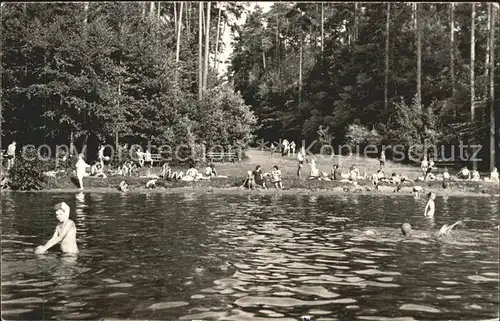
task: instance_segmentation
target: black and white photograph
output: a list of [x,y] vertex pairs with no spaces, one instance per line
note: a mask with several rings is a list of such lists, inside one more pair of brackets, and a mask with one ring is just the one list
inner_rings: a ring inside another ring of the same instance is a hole
[[498,2],[314,2],[164,1],[0,2],[0,148],[1,320],[318,321],[499,321],[500,273],[500,15]]

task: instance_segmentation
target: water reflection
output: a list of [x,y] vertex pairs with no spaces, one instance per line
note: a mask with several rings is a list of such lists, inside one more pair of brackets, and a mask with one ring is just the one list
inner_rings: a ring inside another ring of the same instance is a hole
[[[498,218],[498,204],[486,198],[467,199],[467,204],[478,208],[474,217],[460,198],[436,200],[436,217],[431,222],[423,217],[424,200],[415,200],[411,197],[389,197],[354,195],[339,197],[268,195],[253,194],[248,196],[185,194],[181,195],[147,194],[91,194],[75,194],[79,246],[83,249],[78,257],[68,257],[52,252],[42,258],[24,251],[46,234],[34,228],[53,218],[51,211],[38,212],[37,207],[48,208],[64,194],[36,200],[19,193],[1,205],[5,212],[2,218],[2,311],[12,319],[88,319],[111,318],[202,320],[297,320],[305,314],[317,320],[334,315],[340,320],[415,320],[419,319],[472,320],[492,318],[498,316],[498,231],[482,228]],[[468,218],[466,226],[453,232],[450,238],[437,240],[432,238],[403,239],[398,228],[402,222],[410,222],[415,230],[431,235],[436,226]]]

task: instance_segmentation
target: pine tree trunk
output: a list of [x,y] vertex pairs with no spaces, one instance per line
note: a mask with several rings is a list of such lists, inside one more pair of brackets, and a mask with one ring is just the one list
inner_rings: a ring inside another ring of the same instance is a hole
[[[492,7],[489,2],[488,4],[487,2],[487,22],[486,27],[487,31],[486,44],[486,49],[484,69],[484,78],[488,80],[489,70],[490,47],[490,36],[491,30],[490,32],[491,13]],[[484,95],[484,99],[487,100],[489,85],[487,81],[485,82]]]
[[421,23],[420,8],[420,4],[416,4],[415,19],[416,23],[417,43],[417,99],[419,104],[423,103],[422,102],[421,89]]
[[151,1],[150,4],[150,17],[153,18],[154,16],[155,2]]
[[495,63],[494,59],[495,29],[496,15],[495,8],[491,2],[489,3],[490,9],[490,25],[489,29],[490,33],[490,65],[490,73],[489,71],[490,81],[490,171],[492,171],[495,166],[496,157],[495,152],[496,147],[495,142],[495,127],[496,122],[495,117],[495,92],[494,73]]
[[[455,44],[454,43],[454,3],[450,3],[450,67],[451,79],[452,93],[452,97],[454,97],[456,92],[455,78],[454,63],[455,60],[454,55]],[[454,115],[456,112],[454,108],[454,110]]]
[[177,12],[177,2],[173,2],[172,5],[173,3],[174,20],[174,33],[177,34],[178,25]]
[[180,5],[178,22],[177,23],[177,35],[176,54],[176,61],[177,65],[179,63],[180,55],[180,42],[181,38],[182,22],[183,4],[183,2],[181,2]]
[[[475,67],[475,15],[475,3],[472,3],[471,19],[470,52],[470,94],[471,92],[470,99],[470,112],[471,122],[474,123],[475,121],[475,75],[474,71]],[[472,134],[471,141],[471,145],[475,145],[475,138]],[[477,168],[477,162],[473,159],[473,168]],[[470,156],[474,154],[474,148],[471,147],[471,152]]]
[[303,32],[301,29],[300,36],[299,56],[299,115],[301,115],[301,107],[302,89],[302,74],[303,54]]
[[219,47],[220,29],[220,24],[222,7],[222,3],[219,3],[219,7],[217,23],[216,38],[215,54],[214,65],[216,72],[218,72],[218,67],[219,63],[218,61]]
[[385,58],[385,70],[384,91],[384,104],[385,110],[387,113],[388,109],[388,92],[389,70],[389,48],[390,26],[390,9],[391,11],[390,3],[387,3],[386,14],[386,25]]
[[84,10],[85,14],[84,19],[84,26],[86,27],[88,23],[88,14],[89,6],[90,2],[84,2]]
[[356,1],[354,4],[354,20],[353,37],[353,42],[356,42],[358,33],[358,4]]
[[208,86],[209,54],[210,36],[209,38],[210,30],[210,16],[211,2],[207,2],[207,16],[206,20],[205,47],[205,60],[203,80],[203,90],[206,91]]
[[471,121],[474,122],[475,120],[475,76],[474,72],[475,66],[475,13],[475,3],[472,3],[471,23],[470,48],[470,90],[471,94],[470,99],[471,106],[470,107],[470,111]]
[[203,21],[202,22],[204,6],[203,2],[199,1],[199,10],[198,37],[198,98],[201,102],[202,99],[203,93],[203,66],[202,51]]
[[323,53],[324,49],[324,6],[322,2],[321,4],[321,53]]
[[[119,152],[119,135],[118,124],[117,125],[115,128],[115,150],[118,151],[118,153],[114,154],[120,157]],[[117,108],[118,112],[120,111],[121,93],[121,77],[119,77],[118,86],[118,91]]]
[[186,28],[189,36],[191,33],[191,3],[188,1],[186,5],[187,10]]
[[411,15],[412,27],[415,31],[416,29],[416,16],[415,3],[412,2],[410,5],[411,5]]
[[145,18],[146,14],[146,6],[147,6],[146,2],[142,2],[142,18]]
[[157,19],[159,22],[161,15],[161,2],[157,2]]

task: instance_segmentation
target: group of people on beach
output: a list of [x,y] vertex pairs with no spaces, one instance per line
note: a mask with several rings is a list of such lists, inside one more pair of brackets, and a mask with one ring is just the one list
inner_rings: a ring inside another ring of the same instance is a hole
[[282,190],[283,188],[282,180],[281,175],[281,171],[277,165],[274,165],[271,173],[263,173],[261,165],[257,165],[254,171],[248,171],[243,183],[240,187],[245,187],[249,189],[254,189],[261,188],[267,191],[267,186],[266,181],[269,179],[276,189]]

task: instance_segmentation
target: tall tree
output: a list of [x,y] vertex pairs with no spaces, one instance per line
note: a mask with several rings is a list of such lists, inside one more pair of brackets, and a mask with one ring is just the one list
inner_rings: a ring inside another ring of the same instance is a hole
[[183,4],[183,2],[181,2],[180,5],[178,23],[177,30],[176,49],[176,62],[178,65],[179,61],[181,36],[182,24]]
[[321,4],[321,52],[323,56],[324,46],[324,5],[322,1]]
[[485,82],[484,91],[484,96],[485,100],[487,100],[489,89],[489,84],[488,80],[489,68],[490,46],[490,27],[491,13],[492,7],[489,2],[488,4],[487,2],[487,14],[486,31],[487,29],[486,38],[486,46],[484,75]]
[[495,166],[496,157],[495,156],[495,151],[496,147],[495,142],[495,131],[496,127],[495,114],[495,85],[494,80],[495,62],[494,58],[495,46],[495,31],[496,11],[497,9],[491,1],[489,4],[490,8],[489,12],[491,16],[489,21],[490,23],[489,29],[490,33],[490,37],[489,41],[490,45],[489,49],[490,49],[489,65],[490,69],[489,75],[490,77],[489,81],[490,83],[490,115],[490,171],[492,171]]
[[421,84],[422,85],[421,79],[422,69],[421,59],[422,61],[422,52],[421,48],[422,46],[421,42],[422,28],[422,23],[421,19],[420,10],[421,5],[418,2],[414,5],[416,6],[415,19],[416,23],[417,45],[417,96],[418,104],[422,104]]
[[470,113],[471,121],[474,122],[475,120],[475,75],[474,71],[475,67],[475,23],[476,17],[475,3],[472,3],[471,20],[470,46],[470,67],[469,65],[470,71]]
[[202,1],[200,1],[199,3],[199,7],[198,14],[199,12],[198,33],[198,98],[201,102],[202,99],[203,91],[203,63],[202,46],[203,40],[202,42],[203,30],[203,17],[204,5]]
[[218,5],[219,6],[217,23],[216,30],[216,41],[215,50],[214,67],[217,73],[218,71],[218,58],[219,48],[220,28],[220,24],[222,9],[222,3],[219,2]]
[[206,23],[205,34],[205,56],[203,82],[203,90],[206,91],[207,89],[208,83],[207,85],[208,79],[209,62],[210,34],[210,21],[211,3],[209,0],[207,3]]
[[450,4],[450,15],[449,13],[450,19],[450,67],[451,81],[452,93],[452,97],[455,97],[456,90],[455,73],[454,67],[455,63],[454,50],[455,52],[454,35],[454,31],[455,27],[454,22],[454,4],[452,1]]
[[389,54],[390,20],[390,3],[388,2],[386,6],[386,23],[385,56],[385,69],[384,76],[385,74],[384,85],[384,104],[385,112],[389,111],[388,110],[388,93],[389,71]]

